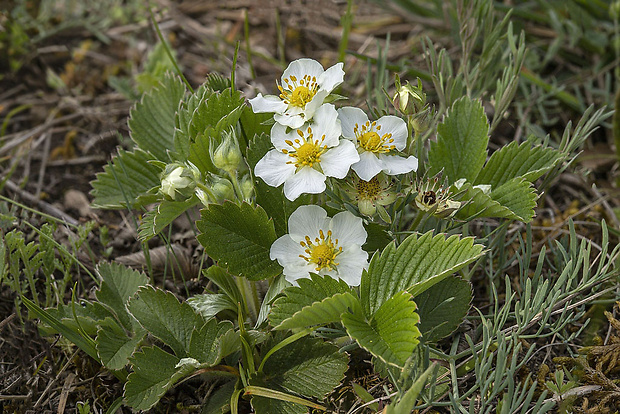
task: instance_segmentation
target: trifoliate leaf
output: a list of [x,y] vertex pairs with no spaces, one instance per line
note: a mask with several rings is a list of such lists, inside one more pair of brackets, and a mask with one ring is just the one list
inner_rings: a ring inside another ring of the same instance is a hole
[[420,334],[417,325],[420,319],[415,312],[416,305],[411,299],[411,294],[404,292],[398,292],[380,306],[371,318],[367,318],[361,313],[346,313],[342,314],[342,320],[348,334],[357,341],[359,345],[384,362],[399,367],[403,367],[406,361],[412,354],[419,342],[418,338]]
[[202,327],[205,323],[204,319],[192,309],[188,303],[180,303],[176,297],[171,293],[148,286],[138,289],[137,295],[130,299],[128,308],[131,313],[147,331],[168,345],[180,359],[190,355],[190,343],[193,329]]
[[553,148],[538,146],[532,147],[527,141],[518,146],[517,142],[512,142],[493,153],[473,184],[490,184],[492,188],[496,188],[518,177],[528,181],[533,182],[555,166],[555,164],[564,156],[561,152]]
[[97,266],[96,270],[102,279],[101,288],[96,292],[96,296],[99,302],[113,311],[124,328],[131,332],[135,326],[135,322],[129,314],[126,307],[129,298],[135,294],[141,286],[145,286],[148,282],[147,276],[142,273],[119,264],[115,263],[106,264],[102,263]]
[[181,102],[175,118],[175,127],[173,139],[174,147],[173,158],[178,161],[183,162],[189,158],[189,147],[192,140],[190,133],[190,125],[195,112],[200,105],[215,91],[206,84],[202,84],[196,91]]
[[130,111],[130,118],[128,122],[132,138],[139,148],[154,155],[156,159],[163,161],[169,161],[168,150],[173,148],[175,114],[186,91],[184,83],[178,76],[168,73],[159,86],[143,96],[142,100]]
[[175,201],[165,200],[160,203],[155,209],[151,210],[144,214],[140,223],[138,231],[138,238],[142,241],[146,241],[158,234],[178,217],[186,211],[200,203],[196,196],[184,201]]
[[472,298],[471,284],[467,281],[456,277],[448,277],[415,297],[414,300],[418,306],[418,314],[420,318],[420,323],[419,328],[422,335],[422,339],[425,343],[434,342],[452,333],[461,323],[469,310]]
[[442,169],[450,184],[462,178],[464,178],[473,183],[485,163],[487,152],[489,123],[480,101],[465,96],[455,101],[442,123],[437,126],[438,137],[436,142],[431,142],[431,147],[429,153],[430,175],[437,175]]
[[227,268],[230,273],[242,276],[252,280],[262,280],[279,274],[282,268],[277,262],[270,259],[269,252],[272,244],[276,239],[273,223],[260,206],[254,207],[246,203],[239,205],[228,201],[220,205],[212,204],[201,211],[202,219],[196,223],[201,233],[198,237],[199,242],[204,246],[205,252],[217,262],[219,266]]
[[129,362],[130,357],[144,337],[146,332],[142,329],[138,328],[138,332],[128,336],[124,329],[116,322],[110,318],[101,321],[96,340],[96,348],[102,364],[107,368],[113,370],[119,370],[124,368]]
[[119,149],[118,155],[104,168],[104,172],[97,174],[96,180],[92,182],[93,207],[105,209],[118,209],[128,207],[134,208],[139,205],[138,197],[145,193],[152,188],[160,185],[160,169],[156,166],[149,163],[155,156],[138,149],[134,152],[129,152]]
[[360,288],[360,298],[366,316],[370,318],[379,307],[397,293],[407,289],[411,294],[417,295],[480,257],[483,252],[483,245],[475,244],[473,238],[459,238],[456,234],[447,238],[441,234],[433,236],[432,231],[420,236],[415,234],[408,236],[400,246],[396,247],[394,243],[389,244],[381,254],[375,254],[372,258],[367,272],[363,272]]
[[309,307],[315,303],[319,303],[324,300],[340,294],[336,302],[342,305],[353,301],[348,297],[342,297],[347,293],[351,295],[353,292],[346,282],[334,279],[329,276],[319,276],[311,273],[311,279],[303,278],[297,280],[299,286],[291,286],[283,290],[284,295],[276,300],[273,305],[268,318],[272,326],[278,326],[306,307]]

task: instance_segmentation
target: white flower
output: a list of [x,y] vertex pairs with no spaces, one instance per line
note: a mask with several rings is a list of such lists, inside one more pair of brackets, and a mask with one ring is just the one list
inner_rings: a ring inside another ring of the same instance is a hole
[[360,154],[360,161],[351,167],[362,180],[368,181],[382,171],[389,175],[397,175],[417,170],[418,162],[417,157],[411,156],[406,158],[396,155],[389,155],[390,153],[403,150],[406,146],[408,133],[406,124],[402,119],[395,116],[384,116],[376,121],[370,122],[366,114],[361,109],[353,107],[345,107],[338,110],[338,116],[341,121],[343,136],[355,142]]
[[263,96],[259,92],[258,96],[249,101],[255,113],[268,112],[275,112],[274,118],[277,123],[294,128],[299,128],[306,122],[310,121],[327,96],[339,85],[343,82],[344,77],[343,64],[339,63],[325,70],[321,64],[314,60],[305,58],[292,61],[283,74],[278,88],[281,92],[279,96],[271,95]]
[[287,132],[285,126],[275,123],[271,132],[271,140],[276,148],[268,152],[255,166],[255,175],[262,178],[268,185],[277,187],[284,183],[284,193],[287,198],[292,201],[299,197],[302,193],[321,193],[326,189],[325,181],[327,176],[341,179],[346,176],[352,164],[360,160],[360,158],[352,142],[340,138],[341,130],[337,112],[332,104],[327,104],[320,107],[316,113],[313,125],[306,124],[301,128]]
[[287,281],[296,284],[296,280],[300,278],[308,278],[310,273],[314,273],[342,279],[351,286],[356,286],[360,284],[363,269],[368,267],[368,254],[360,247],[366,242],[367,234],[362,223],[362,219],[346,211],[338,213],[332,218],[328,218],[325,209],[315,205],[308,205],[300,207],[291,214],[288,221],[289,233],[277,239],[272,245],[270,251],[270,258],[277,261],[284,268],[283,272]]

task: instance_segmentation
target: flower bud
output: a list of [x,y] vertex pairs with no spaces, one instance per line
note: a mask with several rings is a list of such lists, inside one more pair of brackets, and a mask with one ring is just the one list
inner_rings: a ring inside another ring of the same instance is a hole
[[246,201],[251,199],[254,193],[254,185],[251,178],[249,174],[242,178],[240,185],[241,191],[243,195],[243,196]]
[[188,199],[193,195],[196,185],[196,181],[200,179],[200,173],[194,165],[189,166],[177,163],[173,163],[166,166],[161,175],[161,184],[160,191],[167,199],[180,201]]
[[398,77],[396,83],[397,90],[395,95],[393,98],[393,105],[404,115],[413,115],[423,110],[426,105],[426,95],[422,90],[422,82],[418,79],[417,86],[412,86],[408,81],[406,85],[400,85],[400,80]]
[[237,170],[242,162],[243,157],[239,149],[236,136],[234,130],[229,131],[231,132],[224,132],[223,135],[224,139],[211,155],[212,161],[216,167],[225,171],[231,173]]
[[213,194],[216,199],[215,202],[221,202],[225,200],[235,200],[236,198],[234,188],[232,183],[227,179],[217,176],[212,176],[212,181],[211,190]]

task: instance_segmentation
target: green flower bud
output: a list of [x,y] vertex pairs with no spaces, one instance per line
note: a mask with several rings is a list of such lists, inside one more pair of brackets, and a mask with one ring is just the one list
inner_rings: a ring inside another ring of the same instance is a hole
[[212,176],[212,181],[211,190],[213,194],[216,199],[215,202],[222,202],[225,200],[235,200],[236,198],[234,188],[232,183],[227,179],[216,176]]
[[176,163],[167,165],[161,175],[161,184],[160,191],[167,199],[179,201],[186,200],[192,196],[196,187],[196,181],[200,179],[200,173],[194,165],[189,166]]
[[211,155],[213,164],[218,168],[230,173],[236,171],[241,165],[243,158],[240,150],[238,144],[235,132],[232,130],[228,132],[223,133],[224,138],[222,142]]
[[240,186],[243,196],[246,201],[251,199],[254,193],[254,185],[251,178],[249,174],[245,176],[244,176],[241,181]]

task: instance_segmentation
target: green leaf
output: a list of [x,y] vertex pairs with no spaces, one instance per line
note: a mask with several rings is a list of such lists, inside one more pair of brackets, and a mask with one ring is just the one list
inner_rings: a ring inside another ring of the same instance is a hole
[[86,335],[81,333],[78,329],[68,326],[48,312],[37,305],[26,297],[22,296],[22,301],[29,311],[36,315],[41,321],[50,326],[94,359],[94,360],[99,361],[95,346],[93,339]]
[[[272,326],[278,326],[306,307],[309,307],[315,303],[319,303],[325,299],[330,298],[339,294],[352,293],[351,289],[345,281],[333,279],[329,276],[320,276],[315,274],[311,274],[311,279],[303,278],[297,280],[299,286],[291,286],[283,290],[284,295],[276,300],[273,305],[268,318]],[[348,300],[341,298],[342,303]]]
[[108,165],[104,167],[104,172],[97,174],[96,179],[92,183],[93,207],[105,209],[119,209],[127,207],[135,208],[140,205],[138,197],[155,187],[160,185],[160,168],[147,162],[155,157],[150,154],[138,149],[134,152],[129,152],[119,149],[118,154]]
[[205,176],[209,172],[218,173],[218,169],[212,164],[209,148],[212,146],[217,147],[222,141],[222,132],[236,125],[245,106],[243,98],[241,96],[240,92],[229,89],[222,92],[217,92],[212,94],[197,107],[192,116],[187,133],[189,140],[189,151],[188,160],[198,167],[198,168]]
[[190,199],[183,201],[175,201],[165,200],[160,203],[155,209],[151,210],[144,214],[140,223],[138,231],[138,239],[142,241],[146,241],[158,234],[178,217],[186,211],[200,203],[200,201],[195,197],[191,197]]
[[368,235],[366,242],[362,247],[366,252],[373,253],[378,250],[382,250],[393,240],[388,233],[385,228],[385,226],[375,223],[370,223],[365,226]]
[[102,263],[97,266],[96,271],[102,279],[101,287],[96,293],[97,300],[102,304],[114,312],[122,326],[127,330],[132,331],[134,327],[133,319],[129,314],[127,310],[126,305],[130,297],[136,293],[140,287],[145,285],[149,282],[147,276],[142,273],[119,264],[115,263]]
[[169,388],[179,380],[195,371],[197,367],[191,364],[181,364],[181,359],[164,351],[157,347],[145,347],[140,352],[136,352],[131,359],[133,372],[128,377],[124,394],[126,404],[137,410],[147,410],[154,406]]
[[395,294],[383,304],[374,314],[372,318],[367,319],[360,313],[346,313],[342,315],[343,323],[349,335],[357,341],[359,345],[387,364],[403,367],[406,361],[412,354],[419,341],[420,332],[417,325],[420,319],[415,312],[416,306],[415,302],[411,301],[411,294],[403,291]]
[[337,322],[340,322],[342,314],[346,312],[361,313],[361,306],[357,297],[348,292],[334,295],[319,302],[315,302],[311,305],[303,308],[292,316],[275,327],[276,330],[281,329],[288,329],[301,328]]
[[427,380],[431,375],[437,366],[433,363],[420,375],[409,389],[405,392],[400,401],[392,403],[386,407],[385,406],[384,414],[410,414],[416,404],[417,399]]
[[304,337],[292,343],[272,354],[265,364],[262,371],[250,379],[250,385],[262,386],[278,391],[288,392],[314,398],[321,399],[339,385],[344,377],[344,373],[347,369],[348,357],[344,354],[339,352],[338,348],[319,339]]
[[222,348],[220,342],[222,337],[229,331],[233,330],[233,324],[229,321],[223,321],[218,323],[215,319],[211,319],[200,328],[196,328],[192,333],[190,342],[189,355],[197,360],[201,363],[210,366],[214,366],[220,361],[223,356]]
[[269,136],[272,126],[268,121],[273,120],[273,115],[270,113],[254,113],[249,106],[245,106],[240,117],[240,121],[242,128],[242,134],[245,142],[243,146],[239,146],[243,149],[248,147],[250,142],[255,138],[255,136],[264,134]]
[[539,146],[533,147],[527,141],[519,145],[515,141],[501,148],[493,153],[476,179],[475,184],[488,184],[495,188],[500,186],[510,181],[515,178],[520,177],[530,182],[534,181],[550,170],[563,156],[561,152],[552,148]]
[[204,247],[207,254],[217,261],[219,266],[227,268],[230,273],[242,276],[252,280],[259,280],[268,278],[279,274],[282,268],[276,261],[272,261],[269,256],[269,250],[276,237],[273,223],[267,216],[264,210],[259,205],[255,208],[245,202],[240,205],[228,201],[220,205],[212,204],[202,210],[202,220],[197,222],[197,226],[201,233],[197,238]]
[[456,234],[447,238],[441,234],[434,236],[430,231],[420,236],[415,233],[406,238],[398,248],[392,243],[387,246],[381,254],[375,254],[372,258],[367,272],[363,272],[360,289],[360,298],[365,313],[369,318],[384,303],[397,293],[407,289],[411,294],[417,295],[480,257],[483,252],[483,245],[475,244],[473,238],[466,238],[460,239]]
[[173,142],[175,119],[175,114],[185,93],[185,85],[177,75],[167,74],[159,86],[143,96],[142,100],[130,111],[130,117],[128,123],[132,138],[139,148],[154,155],[156,159],[163,161],[169,161],[168,150],[173,148]]
[[224,414],[230,412],[230,400],[236,388],[236,381],[232,380],[220,386],[210,394],[207,396],[202,408],[201,414]]
[[489,124],[480,101],[465,96],[455,101],[442,123],[437,126],[438,136],[436,142],[431,142],[429,154],[430,172],[431,176],[436,174],[443,170],[445,176],[450,184],[462,178],[466,179],[473,183],[485,163],[487,152]]
[[221,293],[229,297],[234,304],[240,303],[244,304],[244,298],[235,281],[235,277],[226,272],[225,270],[218,266],[214,265],[203,271],[204,276],[217,285]]
[[481,189],[473,187],[470,183],[465,183],[460,190],[464,191],[461,201],[470,201],[460,209],[457,214],[458,218],[465,219],[487,217],[502,218],[527,222],[531,221],[535,214],[534,210],[538,196],[531,183],[519,177],[491,190],[490,194],[485,194]]
[[173,157],[178,161],[184,162],[189,156],[189,146],[192,140],[190,137],[190,125],[196,109],[215,91],[206,84],[203,84],[192,94],[188,96],[185,100],[181,102],[175,118],[175,127],[173,139],[174,147]]
[[201,328],[205,323],[204,319],[192,309],[188,303],[180,303],[173,294],[150,286],[146,286],[139,289],[136,295],[129,300],[128,308],[131,313],[148,332],[161,340],[173,350],[175,355],[182,358],[188,356],[192,334],[195,328]]
[[119,324],[109,317],[101,322],[95,342],[98,355],[102,364],[107,368],[113,370],[118,370],[122,369],[129,363],[129,359],[146,334],[141,328],[139,333],[129,336],[127,334]]
[[211,293],[209,294],[202,294],[196,295],[188,299],[187,302],[192,308],[206,319],[214,317],[220,312],[228,310],[236,313],[238,309],[236,303],[232,301],[230,297],[225,294],[219,294]]
[[451,334],[459,325],[467,314],[469,310],[472,298],[471,284],[467,281],[456,277],[448,277],[415,297],[414,300],[418,306],[418,313],[420,320],[419,330],[425,343],[435,342]]

